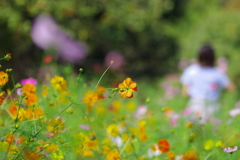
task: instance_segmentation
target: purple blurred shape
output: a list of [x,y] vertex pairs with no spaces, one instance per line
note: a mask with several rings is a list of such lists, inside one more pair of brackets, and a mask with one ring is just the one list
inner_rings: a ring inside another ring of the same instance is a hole
[[60,29],[55,21],[51,16],[45,15],[41,15],[35,18],[32,28],[31,33],[31,35],[32,39],[35,44],[42,49],[47,50],[45,49],[53,48],[58,52],[58,56],[61,61],[71,62],[73,63],[77,63],[81,60],[85,58],[86,54],[86,47],[83,43],[79,42],[76,41],[70,38],[69,35],[64,32]]
[[74,63],[78,63],[80,59],[81,60],[84,59],[86,55],[86,46],[83,44],[79,42],[77,42],[67,37],[64,41],[60,47],[59,45],[59,57],[61,60]]
[[34,20],[31,32],[31,36],[34,43],[39,47],[43,49],[47,49],[51,47],[56,47],[60,45],[59,42],[59,35],[64,33],[60,31],[55,21],[52,17],[46,15],[42,15],[40,16],[39,16]]
[[121,68],[124,62],[124,58],[120,52],[116,51],[112,51],[108,53],[105,58],[105,65],[108,66],[110,65],[111,61],[115,61],[114,62],[111,67],[110,69],[111,69],[115,70],[120,68],[120,66]]

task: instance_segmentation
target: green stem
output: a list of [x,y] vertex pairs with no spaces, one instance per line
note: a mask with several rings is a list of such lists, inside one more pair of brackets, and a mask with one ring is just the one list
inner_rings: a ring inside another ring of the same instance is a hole
[[110,67],[111,67],[112,63],[110,63],[110,64],[105,71],[104,71],[96,85],[94,90],[96,90],[98,85],[99,85],[100,82],[103,77]]
[[54,117],[50,122],[44,125],[39,131],[35,133],[32,137],[36,137],[44,128],[48,126],[49,123],[50,123],[57,117],[61,114],[73,104],[72,102],[60,112],[56,115]]

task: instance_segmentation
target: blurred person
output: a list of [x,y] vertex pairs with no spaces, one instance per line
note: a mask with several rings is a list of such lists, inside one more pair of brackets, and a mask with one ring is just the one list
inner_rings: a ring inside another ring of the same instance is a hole
[[186,97],[190,97],[187,110],[190,115],[190,120],[195,121],[198,119],[200,120],[200,123],[205,123],[207,119],[212,117],[219,109],[219,104],[218,102],[222,89],[226,89],[230,91],[234,91],[234,87],[230,81],[229,77],[224,73],[218,70],[214,65],[215,61],[215,53],[213,49],[210,45],[204,45],[199,49],[198,54],[198,63],[193,64],[186,68],[183,73],[180,80],[183,86],[182,89],[182,94]]

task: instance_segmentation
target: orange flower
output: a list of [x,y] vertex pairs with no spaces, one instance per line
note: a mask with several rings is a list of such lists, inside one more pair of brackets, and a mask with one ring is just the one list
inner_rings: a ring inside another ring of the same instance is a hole
[[26,95],[26,96],[24,100],[24,102],[25,102],[27,106],[31,106],[35,104],[37,104],[38,98],[36,94],[30,94]]
[[42,159],[42,158],[41,154],[35,151],[26,150],[25,152],[24,150],[24,158],[27,160],[38,160]]
[[96,94],[95,93],[93,90],[88,90],[84,95],[83,102],[87,104],[87,106],[93,106],[95,105],[94,101],[95,103],[98,99],[98,95]]
[[105,91],[105,87],[99,86],[98,86],[96,91],[90,90],[88,90],[88,92],[84,94],[83,102],[87,104],[88,107],[91,107],[95,105],[96,104],[95,102],[99,100],[104,99],[104,95],[103,95]]
[[5,86],[5,84],[9,81],[8,74],[3,71],[0,71],[0,86]]
[[193,151],[190,151],[184,154],[183,159],[186,160],[199,160],[198,153],[196,151],[192,150]]
[[158,149],[163,153],[168,152],[170,148],[170,144],[169,143],[166,139],[163,139],[159,141],[158,144]]
[[14,141],[15,137],[13,134],[8,134],[5,140],[7,143],[12,143]]
[[127,98],[125,97],[131,98],[133,97],[133,93],[131,92],[137,92],[138,88],[136,82],[132,81],[132,79],[130,78],[126,78],[123,82],[118,85],[119,90],[119,94],[120,93],[122,98]]
[[32,108],[28,108],[26,111],[26,118],[30,119],[31,120],[37,119],[41,117],[42,116],[44,116],[44,113],[42,109],[38,107],[37,107],[33,109]]
[[0,106],[6,97],[6,94],[4,92],[0,92]]
[[18,106],[15,105],[16,102],[11,102],[10,105],[9,109],[8,107],[9,114],[10,112],[13,119],[17,118],[18,115],[18,119],[21,121],[25,119],[25,113],[26,111],[22,108],[21,107],[18,111]]
[[169,151],[167,154],[169,160],[175,160],[175,156],[176,157],[174,153],[175,152]]
[[32,84],[27,84],[22,87],[22,92],[26,94],[27,95],[31,94],[35,94],[36,90],[36,87]]

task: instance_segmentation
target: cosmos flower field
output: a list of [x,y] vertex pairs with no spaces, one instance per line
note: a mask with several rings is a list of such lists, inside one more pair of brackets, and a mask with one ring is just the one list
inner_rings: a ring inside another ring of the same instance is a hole
[[[35,77],[28,77],[16,83],[12,74],[14,71],[10,69],[0,70],[0,84],[1,88],[0,99],[0,135],[1,139],[0,144],[0,159],[19,160],[43,160],[47,159],[52,160],[119,160],[215,160],[240,159],[240,154],[238,149],[240,137],[239,121],[240,108],[237,97],[231,93],[224,93],[221,99],[221,111],[214,117],[209,117],[205,124],[200,124],[190,121],[186,118],[189,113],[186,107],[188,99],[182,97],[180,93],[180,85],[178,79],[178,75],[170,75],[160,80],[155,83],[139,82],[129,77],[124,78],[115,85],[103,86],[104,76],[113,62],[112,61],[102,76],[88,82],[84,77],[84,69],[79,68],[79,73],[75,76],[66,76],[62,75],[46,76],[46,82],[40,83]],[[6,54],[1,60],[11,61],[11,54]]]

